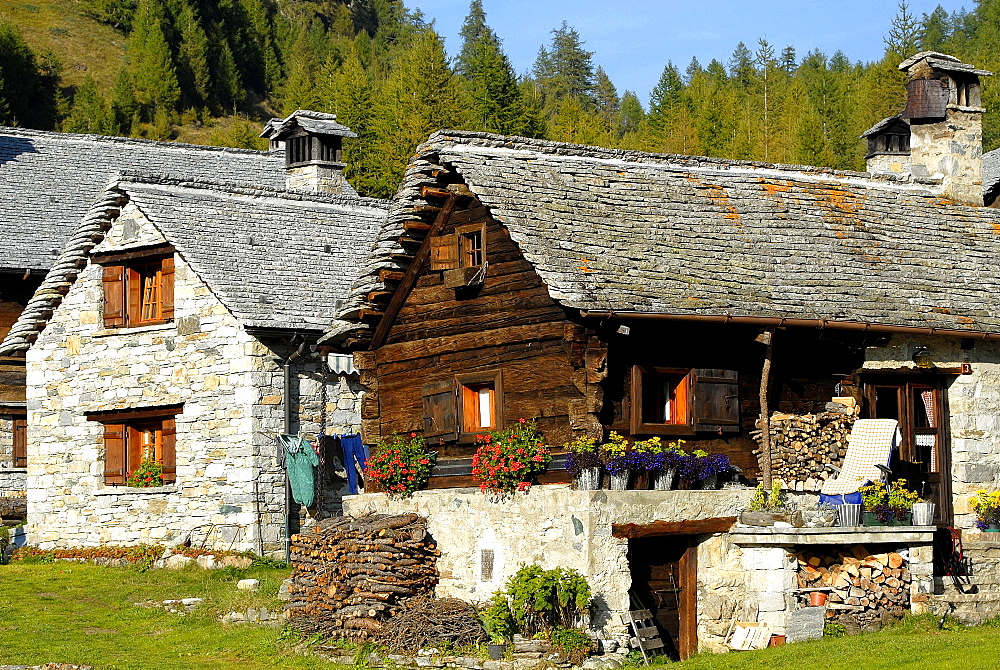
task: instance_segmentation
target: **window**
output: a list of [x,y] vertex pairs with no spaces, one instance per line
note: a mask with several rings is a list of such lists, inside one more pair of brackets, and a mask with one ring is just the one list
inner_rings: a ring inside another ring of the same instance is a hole
[[173,320],[174,260],[172,254],[166,255],[161,251],[155,258],[145,254],[128,258],[115,264],[109,256],[100,260],[103,266],[104,308],[104,327],[131,327],[166,323]]
[[176,482],[176,461],[175,457],[176,429],[175,415],[181,410],[177,405],[169,407],[141,410],[97,413],[88,415],[88,420],[101,422],[105,428],[103,437],[105,449],[104,479],[106,485],[124,485],[129,474],[145,460],[154,461],[162,466],[164,483]]
[[431,270],[450,270],[462,268],[478,268],[486,262],[486,232],[484,223],[478,223],[456,227],[456,233],[431,237]]
[[484,231],[482,225],[475,225],[461,227],[457,229],[459,245],[459,267],[477,267],[483,265],[485,253],[483,237]]
[[503,415],[503,391],[500,371],[458,375],[451,379],[424,385],[422,389],[424,416],[424,436],[445,441],[474,442],[476,435],[501,428],[504,424]]
[[738,376],[736,371],[711,369],[668,368],[638,365],[632,367],[630,403],[630,429],[633,434],[651,434],[678,435],[693,434],[697,431],[709,431],[719,433],[738,432],[740,427],[738,393]]
[[26,468],[26,455],[27,435],[26,437],[27,422],[25,418],[14,418],[12,424],[13,445],[12,456],[12,467],[17,468]]

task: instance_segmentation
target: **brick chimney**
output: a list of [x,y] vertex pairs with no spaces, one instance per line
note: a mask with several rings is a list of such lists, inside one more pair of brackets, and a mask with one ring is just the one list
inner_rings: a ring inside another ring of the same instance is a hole
[[952,56],[936,52],[921,52],[901,62],[898,68],[908,74],[908,94],[906,107],[900,116],[910,124],[910,172],[914,178],[941,179],[943,196],[956,201],[983,206],[982,151],[982,115],[980,77],[993,75],[988,71],[976,69]]
[[287,190],[311,193],[354,193],[343,177],[342,142],[343,137],[358,137],[349,128],[336,122],[336,115],[308,110],[297,110],[285,119],[273,119],[266,124],[261,136],[269,139],[272,150],[285,149],[286,184]]

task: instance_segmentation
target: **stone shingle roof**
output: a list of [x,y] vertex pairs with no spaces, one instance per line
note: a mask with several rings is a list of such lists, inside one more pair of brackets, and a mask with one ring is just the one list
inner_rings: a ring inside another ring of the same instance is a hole
[[109,180],[122,170],[138,170],[148,173],[170,173],[205,179],[229,179],[282,189],[285,181],[283,157],[280,153],[198,146],[186,144],[90,135],[68,134],[0,127],[0,183],[3,187],[0,205],[0,269],[45,271],[54,263],[83,217],[101,194]]
[[358,197],[294,193],[253,185],[163,176],[148,176],[126,172],[107,187],[83,218],[56,262],[1,345],[0,355],[15,355],[28,349],[86,262],[91,250],[101,241],[125,202],[131,202],[155,224],[182,257],[233,314],[248,328],[318,331],[331,322],[339,301],[345,299],[386,213],[388,202]]
[[[613,150],[459,131],[439,131],[417,150],[367,265],[340,317],[353,321],[361,308],[378,309],[365,301],[370,291],[385,290],[376,277],[378,269],[404,267],[398,262],[403,221],[413,217],[422,185],[434,185],[442,167],[457,175],[508,230],[556,300],[569,308],[698,316],[791,318],[1000,333],[1000,284],[995,259],[1000,257],[1000,211],[954,203],[936,196],[932,185],[906,183],[873,175],[815,168]],[[330,332],[345,333],[345,324],[336,322]]]

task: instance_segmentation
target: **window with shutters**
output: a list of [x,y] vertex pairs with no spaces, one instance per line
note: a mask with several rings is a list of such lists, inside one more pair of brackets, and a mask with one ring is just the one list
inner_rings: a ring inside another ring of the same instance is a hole
[[12,423],[12,435],[13,439],[12,460],[12,467],[17,468],[25,468],[27,464],[26,459],[27,433],[27,422],[26,418],[15,418]]
[[504,427],[502,378],[499,370],[484,373],[462,374],[450,379],[425,385],[422,389],[424,416],[424,437],[432,440],[468,443],[474,442],[477,435]]
[[143,257],[128,260],[120,264],[111,262],[103,262],[104,312],[104,327],[132,327],[167,323],[173,320],[174,259],[172,254],[153,258]]
[[740,424],[739,416],[738,377],[735,371],[711,369],[683,369],[636,365],[632,367],[631,384],[630,430],[634,434],[654,434],[674,435],[693,434],[698,431],[722,433],[738,432]]
[[104,462],[104,480],[106,485],[125,485],[127,477],[145,460],[154,461],[162,467],[164,484],[176,482],[176,426],[175,417],[179,410],[175,405],[171,407],[123,412],[114,412],[89,415],[88,419],[102,423],[104,430],[103,439],[105,451]]
[[485,224],[480,223],[456,227],[455,233],[431,237],[431,251],[430,270],[450,270],[462,268],[476,268],[482,266],[486,261],[485,230]]

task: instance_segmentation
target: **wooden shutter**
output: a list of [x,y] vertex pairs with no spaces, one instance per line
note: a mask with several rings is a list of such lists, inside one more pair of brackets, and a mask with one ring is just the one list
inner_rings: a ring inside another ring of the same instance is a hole
[[172,321],[174,317],[174,256],[169,256],[162,259],[160,286],[161,290],[161,317],[163,321]]
[[162,478],[164,483],[172,483],[176,482],[176,424],[174,419],[167,419],[163,421],[162,434]]
[[906,119],[944,119],[950,92],[946,81],[934,79],[916,79],[907,83],[908,97],[902,117]]
[[105,456],[104,476],[105,484],[112,485],[124,485],[126,476],[125,469],[125,426],[121,424],[104,424],[104,434]]
[[134,325],[138,324],[141,320],[142,312],[141,308],[143,287],[142,275],[139,271],[129,268],[125,270],[127,277],[126,284],[127,316],[126,321]]
[[438,437],[446,440],[457,439],[457,407],[455,385],[453,379],[440,382],[426,384],[422,388],[424,419],[424,437]]
[[103,266],[104,314],[104,327],[117,327],[124,326],[126,322],[125,315],[125,266]]
[[13,419],[13,461],[12,466],[15,468],[22,468],[26,467],[26,444],[27,446],[26,432],[27,424],[26,419]]
[[738,432],[740,428],[738,372],[733,370],[711,369],[696,369],[694,373],[694,424],[696,430],[729,433]]
[[430,267],[431,271],[438,270],[454,269],[459,267],[458,244],[458,239],[456,234],[443,235],[430,238]]

